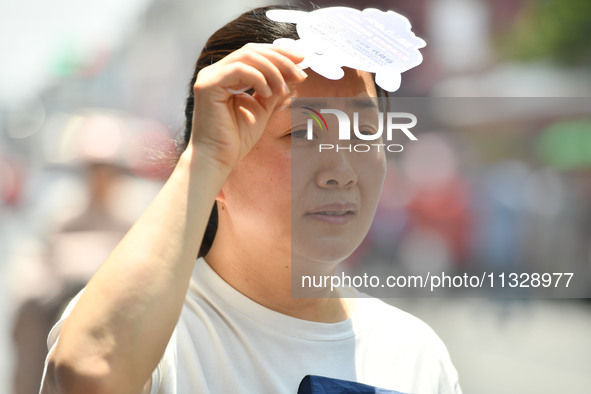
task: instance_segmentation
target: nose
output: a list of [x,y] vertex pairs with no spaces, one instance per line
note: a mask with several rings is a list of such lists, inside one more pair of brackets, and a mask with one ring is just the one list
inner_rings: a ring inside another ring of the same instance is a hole
[[321,158],[316,176],[317,185],[322,188],[329,188],[334,189],[347,188],[356,184],[358,180],[357,174],[351,162],[351,155],[354,154],[346,151],[326,151],[320,153]]

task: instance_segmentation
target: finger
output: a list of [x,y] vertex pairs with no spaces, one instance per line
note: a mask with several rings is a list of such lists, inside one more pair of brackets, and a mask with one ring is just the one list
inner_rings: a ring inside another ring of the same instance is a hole
[[[288,83],[301,83],[308,75],[298,66],[296,62],[299,57],[289,56],[285,55],[283,49],[277,46],[272,45],[259,48],[259,53],[271,61],[279,70]],[[292,60],[296,58],[296,61]]]
[[295,54],[289,50],[270,44],[261,44],[249,43],[233,53],[223,60],[228,62],[237,61],[244,61],[256,67],[256,63],[250,62],[256,59],[260,59],[256,54],[261,55],[273,64],[281,73],[285,82],[290,84],[302,82],[308,75],[295,63],[301,61],[303,57]]
[[223,88],[228,92],[240,92],[252,89],[263,97],[270,97],[273,93],[265,75],[257,68],[245,63],[236,62],[224,67],[222,72],[218,74],[219,80],[219,86]]
[[288,48],[284,46],[281,46],[273,44],[262,44],[262,46],[272,50],[282,55],[287,57],[296,64],[304,60],[305,56],[303,53],[298,52],[292,48]]
[[[275,94],[281,95],[285,95],[289,93],[289,90],[286,79],[277,64],[276,65],[277,59],[269,58],[268,54],[259,52],[261,51],[245,49],[240,51],[241,53],[236,55],[237,61],[248,65],[260,71],[264,76],[268,85]],[[287,58],[283,58],[288,62],[290,62]]]

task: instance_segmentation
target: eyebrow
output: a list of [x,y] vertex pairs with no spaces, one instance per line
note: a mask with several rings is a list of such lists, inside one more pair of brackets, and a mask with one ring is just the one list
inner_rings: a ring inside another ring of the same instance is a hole
[[[329,106],[327,101],[314,100],[314,99],[306,101],[306,99],[292,98],[290,104],[284,105],[279,105],[275,107],[275,110],[284,110],[303,109],[306,107],[325,108]],[[351,100],[356,108],[363,109],[378,109],[378,106],[375,101],[376,98],[372,97],[360,98],[347,98],[339,97],[338,100],[341,101],[344,99]],[[294,105],[294,100],[296,102]]]
[[[289,104],[285,105],[280,105],[275,107],[275,110],[283,110],[302,109],[305,107],[326,107],[328,102],[315,100],[305,101],[299,99],[293,99],[292,97]],[[293,104],[294,100],[297,101],[295,105]]]

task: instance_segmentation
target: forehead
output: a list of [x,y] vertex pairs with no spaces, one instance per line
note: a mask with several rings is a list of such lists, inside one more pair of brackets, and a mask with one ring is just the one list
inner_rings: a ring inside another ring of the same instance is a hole
[[373,75],[367,72],[346,68],[344,68],[345,76],[338,80],[330,80],[308,69],[304,70],[308,73],[308,78],[294,89],[293,97],[376,97],[377,95]]
[[[283,129],[279,125],[285,124],[289,127],[294,119],[289,120],[294,113],[301,115],[302,111],[292,111],[295,107],[292,108],[292,98],[312,98],[307,101],[303,100],[298,102],[299,107],[306,106],[308,102],[313,107],[321,106],[322,98],[359,98],[359,101],[364,103],[360,107],[375,109],[375,104],[365,105],[370,101],[366,98],[377,97],[377,92],[375,87],[373,74],[367,72],[346,68],[342,68],[345,72],[344,77],[338,80],[330,80],[316,73],[309,69],[305,70],[308,75],[306,80],[292,89],[292,94],[277,104],[268,124],[268,129]],[[330,104],[343,103],[343,100],[336,100],[332,99]],[[357,100],[353,101],[347,101],[347,105],[352,103],[356,106]]]

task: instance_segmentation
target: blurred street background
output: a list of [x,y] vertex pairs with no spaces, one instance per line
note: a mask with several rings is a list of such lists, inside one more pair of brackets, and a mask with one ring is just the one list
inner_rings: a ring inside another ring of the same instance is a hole
[[[32,394],[38,391],[47,333],[66,300],[77,292],[155,195],[174,165],[174,139],[183,128],[184,101],[195,61],[208,35],[245,10],[273,2],[246,0],[176,0],[0,1],[0,350],[0,393]],[[440,268],[486,267],[498,270],[522,267],[542,272],[575,269],[588,275],[591,270],[591,107],[556,106],[530,111],[515,111],[510,118],[486,119],[476,117],[465,122],[448,123],[446,130],[433,130],[420,137],[423,144],[392,164],[375,226],[357,258],[383,268],[388,263],[407,269],[421,263]],[[591,97],[591,4],[589,0],[381,0],[372,1],[315,1],[320,6],[342,5],[398,11],[410,19],[415,33],[427,41],[422,65],[403,74],[399,96],[449,98],[502,98],[577,99],[585,105]],[[425,298],[410,296],[387,301],[429,322],[448,346],[465,393],[590,393],[591,381],[591,301],[591,276],[581,278],[581,298],[573,299],[562,293],[553,299]]]

